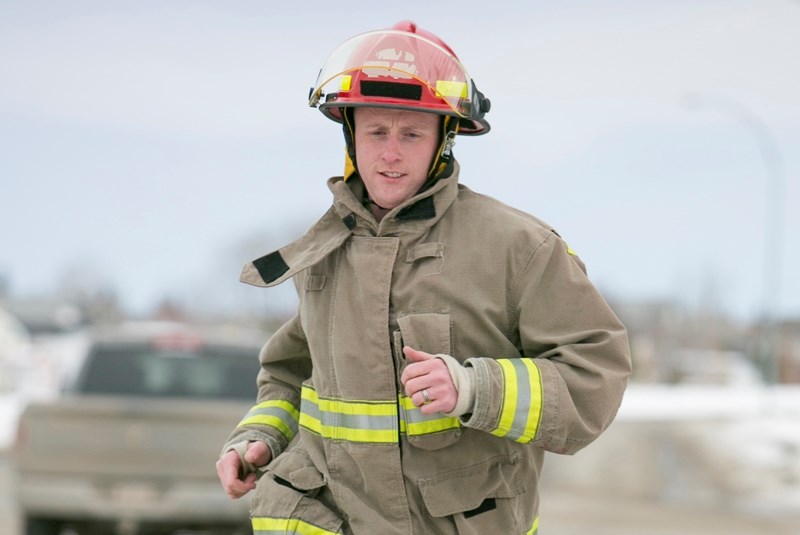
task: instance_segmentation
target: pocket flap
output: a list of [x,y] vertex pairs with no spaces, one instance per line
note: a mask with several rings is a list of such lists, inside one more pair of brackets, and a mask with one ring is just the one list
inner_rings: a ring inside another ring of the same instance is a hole
[[415,349],[433,354],[443,353],[451,355],[451,338],[450,315],[446,313],[415,313],[397,317],[402,336],[403,343]]
[[408,250],[406,257],[406,262],[411,263],[422,258],[442,258],[444,254],[444,243],[430,242],[420,244]]
[[519,461],[519,454],[509,456],[495,457],[484,462],[464,468],[418,479],[423,500],[430,514],[435,517],[443,517],[476,509],[488,498],[511,498],[525,493],[526,489],[521,471],[517,465]]
[[320,291],[324,288],[326,281],[326,275],[318,275],[308,274],[305,278],[304,286],[306,291]]
[[278,456],[273,463],[269,465],[269,471],[278,477],[288,482],[295,488],[299,490],[306,491],[320,488],[326,484],[324,475],[319,472],[310,459],[302,453],[290,450]]

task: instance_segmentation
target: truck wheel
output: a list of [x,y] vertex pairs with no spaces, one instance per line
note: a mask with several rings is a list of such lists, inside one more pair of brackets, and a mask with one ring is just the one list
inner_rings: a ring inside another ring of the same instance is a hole
[[58,520],[36,517],[27,517],[24,522],[24,535],[59,535],[61,532],[61,524]]

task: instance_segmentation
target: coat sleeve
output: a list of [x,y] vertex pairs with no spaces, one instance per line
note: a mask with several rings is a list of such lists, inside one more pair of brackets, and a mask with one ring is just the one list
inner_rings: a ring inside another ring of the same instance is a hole
[[259,356],[261,366],[257,377],[258,395],[255,405],[248,411],[229,436],[223,447],[223,452],[228,451],[241,442],[259,440],[267,443],[272,453],[273,459],[285,450],[297,433],[300,410],[300,395],[302,382],[311,376],[311,362],[304,332],[298,315],[282,326],[269,340],[262,349]]
[[583,264],[555,233],[551,233],[533,253],[511,289],[523,358],[471,358],[464,363],[474,369],[475,402],[472,413],[461,418],[463,425],[522,443],[531,443],[552,452],[572,454],[588,444],[610,425],[620,405],[631,369],[631,361],[627,335],[624,327],[586,276]]

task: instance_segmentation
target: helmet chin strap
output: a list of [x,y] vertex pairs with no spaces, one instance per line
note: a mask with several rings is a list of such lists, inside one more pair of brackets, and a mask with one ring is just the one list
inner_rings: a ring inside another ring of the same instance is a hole
[[343,131],[346,145],[344,181],[348,180],[354,175],[358,173],[356,162],[355,145],[355,131],[354,108],[342,108],[341,111]]
[[452,173],[453,169],[453,157],[452,150],[455,143],[455,137],[457,133],[458,123],[458,119],[453,116],[442,116],[439,147],[435,153],[428,174],[428,179],[420,191],[427,189],[440,179],[449,177]]

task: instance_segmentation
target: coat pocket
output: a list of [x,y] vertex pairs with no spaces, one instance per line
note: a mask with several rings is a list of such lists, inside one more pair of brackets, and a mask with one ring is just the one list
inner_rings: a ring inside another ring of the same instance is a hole
[[415,269],[418,274],[422,276],[428,276],[441,274],[444,267],[444,244],[437,242],[424,243],[419,244],[409,249],[406,255],[406,262],[415,264]]
[[[413,313],[399,316],[397,320],[401,332],[395,334],[394,345],[407,345],[415,349],[433,354],[451,354],[451,332],[450,315],[446,313]],[[414,406],[410,399],[401,395],[400,407],[405,424],[406,437],[410,444],[421,449],[432,450],[444,448],[456,442],[461,434],[460,423],[457,418],[446,417],[442,414],[423,415],[418,407]],[[401,347],[397,356],[401,360],[400,373],[406,364]]]
[[267,472],[277,478],[288,483],[293,487],[301,491],[311,494],[315,493],[327,483],[323,474],[319,472],[309,457],[303,452],[295,448],[287,451],[277,457],[273,463],[269,465]]
[[510,455],[499,456],[471,466],[417,479],[426,508],[433,517],[452,516],[460,534],[474,535],[490,533],[523,533],[529,529],[535,515],[533,510],[534,503],[521,504],[527,494],[521,460],[518,452]]
[[295,450],[289,450],[280,455],[270,464],[265,476],[260,479],[254,496],[251,503],[251,519],[255,532],[306,533],[311,528],[317,529],[314,533],[336,534],[347,533],[342,516],[336,509],[327,486],[326,479],[303,452]]
[[433,354],[443,353],[451,354],[451,332],[450,313],[412,313],[398,316],[397,320],[401,333],[403,343],[415,349]]

